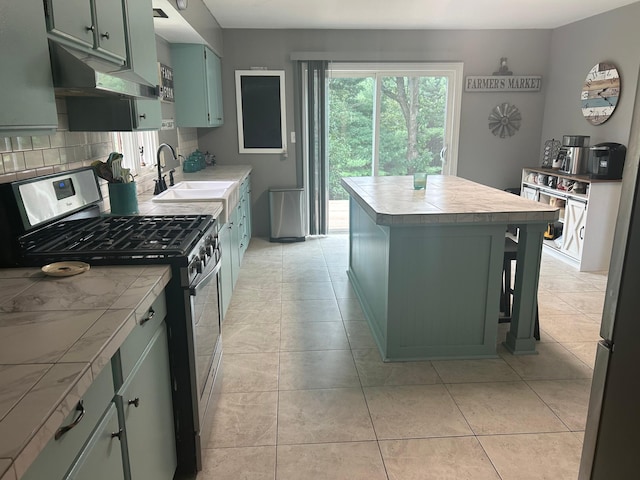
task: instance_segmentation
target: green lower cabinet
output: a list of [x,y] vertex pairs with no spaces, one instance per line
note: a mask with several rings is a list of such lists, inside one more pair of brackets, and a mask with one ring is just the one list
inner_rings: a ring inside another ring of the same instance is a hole
[[174,430],[166,327],[163,323],[150,342],[131,374],[117,393],[116,402],[122,409],[121,416],[122,427],[126,433],[126,448],[125,463],[128,463],[132,480],[169,480],[173,478],[177,463]]
[[[119,429],[118,417],[115,405],[111,404],[103,418],[91,437],[86,447],[65,479],[74,480],[110,480],[125,479],[121,449],[121,433]],[[43,478],[53,478],[48,476]]]
[[231,254],[232,276],[232,284],[234,288],[238,278],[240,267],[240,263],[241,259],[239,246],[241,237],[240,228],[240,219],[238,215],[238,209],[235,208],[229,220],[230,225],[231,239],[230,243],[231,245]]
[[232,263],[231,228],[230,224],[227,223],[222,226],[219,232],[219,238],[222,254],[222,263],[220,271],[221,297],[223,321],[231,300],[233,288]]

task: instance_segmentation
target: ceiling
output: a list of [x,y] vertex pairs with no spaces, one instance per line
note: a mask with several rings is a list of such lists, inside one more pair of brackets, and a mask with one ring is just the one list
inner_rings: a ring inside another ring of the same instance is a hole
[[639,1],[635,0],[203,0],[222,28],[309,29],[551,29]]

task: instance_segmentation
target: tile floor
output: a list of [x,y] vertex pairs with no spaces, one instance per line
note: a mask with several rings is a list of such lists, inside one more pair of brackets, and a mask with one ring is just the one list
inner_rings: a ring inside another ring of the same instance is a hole
[[[246,253],[232,302],[223,326],[224,351],[221,389],[210,437],[204,440],[204,466],[198,480],[326,480],[499,479],[506,480],[577,479],[579,461],[606,279],[605,273],[581,273],[544,253],[539,293],[542,340],[538,344],[539,355],[514,357],[498,346],[498,359],[393,363],[381,362],[364,317],[347,281],[348,247],[346,235],[335,235],[295,244],[276,244],[254,238]],[[500,340],[509,327],[500,325]]]

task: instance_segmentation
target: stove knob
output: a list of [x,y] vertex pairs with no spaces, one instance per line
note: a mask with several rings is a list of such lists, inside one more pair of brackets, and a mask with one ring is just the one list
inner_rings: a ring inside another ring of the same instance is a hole
[[208,246],[204,246],[200,248],[200,256],[206,264],[207,259],[211,256],[210,249],[210,247]]
[[198,273],[202,273],[203,267],[203,263],[197,255],[192,261],[190,265],[190,270],[193,274],[194,271]]

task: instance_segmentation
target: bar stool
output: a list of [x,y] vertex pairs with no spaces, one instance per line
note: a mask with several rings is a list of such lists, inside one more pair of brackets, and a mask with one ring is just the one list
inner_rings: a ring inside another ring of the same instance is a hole
[[[499,323],[509,323],[511,320],[511,304],[514,293],[514,286],[511,285],[511,262],[517,260],[517,250],[518,246],[517,242],[506,235],[505,240],[505,245],[503,261],[503,280],[500,303],[500,310],[502,314],[499,319]],[[534,329],[534,338],[540,341],[539,316],[536,300],[536,309]]]

